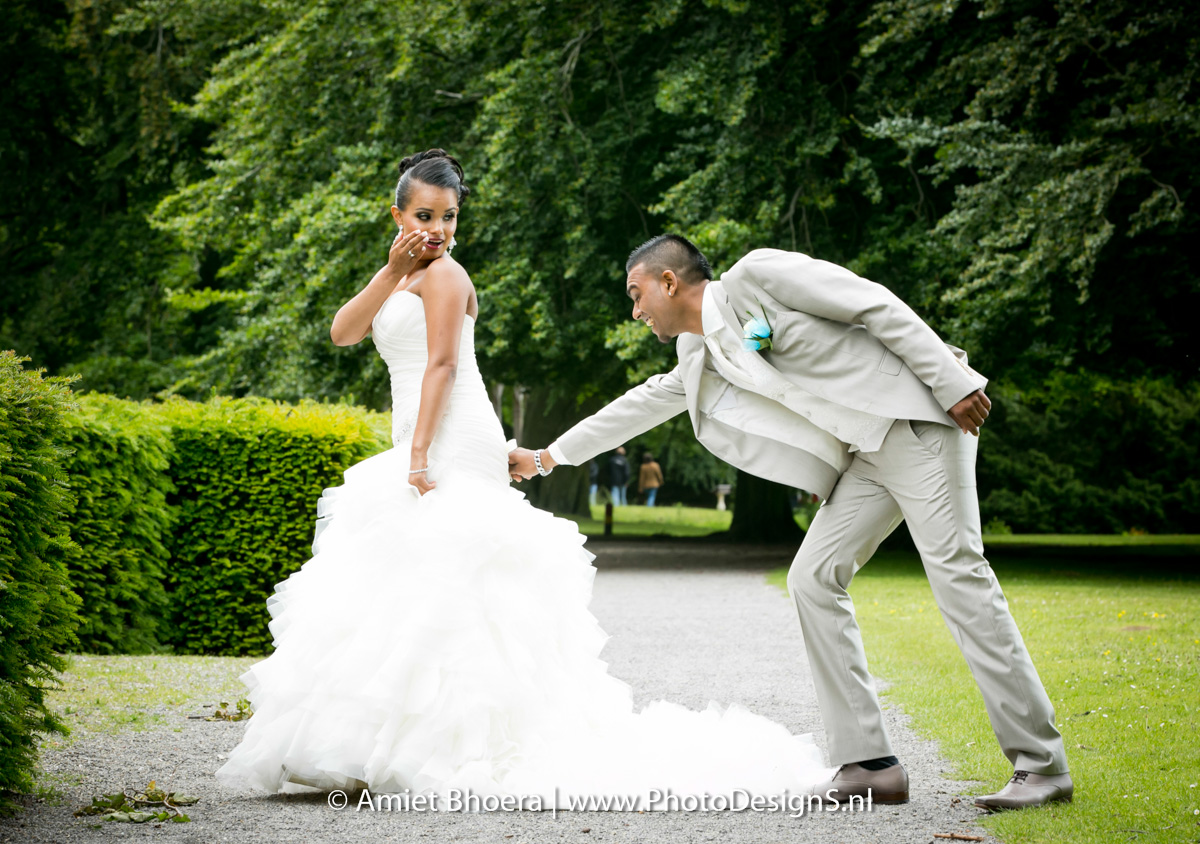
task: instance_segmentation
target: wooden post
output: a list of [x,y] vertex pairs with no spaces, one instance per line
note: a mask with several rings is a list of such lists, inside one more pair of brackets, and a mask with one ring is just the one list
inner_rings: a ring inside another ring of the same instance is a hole
[[604,535],[607,536],[612,536],[613,526],[613,505],[610,500],[605,506]]

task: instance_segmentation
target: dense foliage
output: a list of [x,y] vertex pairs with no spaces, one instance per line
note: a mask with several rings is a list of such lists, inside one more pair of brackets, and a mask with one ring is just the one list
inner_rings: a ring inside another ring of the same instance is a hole
[[1200,70],[1200,6],[1167,0],[1134,4],[1120,0],[989,0],[932,4],[918,0],[886,0],[873,8],[867,27],[878,33],[863,49],[869,74],[864,84],[888,103],[867,133],[894,140],[906,153],[906,162],[930,178],[931,186],[953,186],[954,193],[930,208],[931,238],[955,257],[944,265],[955,273],[941,288],[941,300],[948,304],[946,328],[979,352],[979,364],[1012,377],[1078,366],[1123,378],[1178,373],[1193,379],[1197,339],[1189,316],[1198,303],[1198,270],[1193,242],[1200,218],[1189,199],[1194,188],[1200,127],[1196,87]]
[[[304,402],[293,406],[257,399],[215,399],[201,404],[176,398],[162,404],[130,402],[93,394],[72,399],[63,381],[24,371],[12,352],[0,356],[0,505],[0,630],[3,634],[4,700],[16,704],[18,691],[28,697],[25,708],[36,712],[41,688],[21,691],[21,660],[41,681],[63,667],[50,650],[102,653],[175,652],[239,654],[264,652],[270,639],[265,601],[274,586],[310,557],[317,500],[324,488],[341,484],[343,470],[389,444],[389,418],[345,406]],[[8,712],[5,724],[20,720]]]
[[189,253],[172,237],[153,228],[147,218],[162,196],[182,180],[201,177],[208,128],[175,109],[175,103],[191,98],[208,76],[216,57],[255,35],[264,19],[253,4],[199,4],[178,8],[170,24],[140,15],[124,0],[3,0],[0,10],[5,22],[0,43],[0,154],[6,189],[0,193],[0,348],[15,348],[53,371],[82,374],[77,386],[141,398],[172,385],[183,373],[189,359],[213,343],[215,327],[223,321],[221,280],[215,277],[220,261],[205,251]]
[[[1032,388],[1018,389],[1010,383],[995,386],[997,420],[980,445],[979,476],[985,492],[980,504],[985,524],[994,520],[1018,532],[1040,533],[1175,532],[1200,530],[1200,384],[1193,382],[1182,386],[1169,379],[1142,378],[1120,382],[1097,375],[1056,373]],[[1078,436],[1083,426],[1099,431],[1099,435]]]
[[266,653],[273,638],[266,625],[270,619],[265,602],[275,586],[310,558],[317,499],[324,488],[341,485],[344,470],[389,442],[381,421],[347,407],[306,402],[292,407],[267,401],[219,399],[204,403],[170,401],[157,411],[171,429],[172,449],[169,472],[176,491],[168,499],[178,510],[169,546],[171,560],[165,581],[169,602],[170,635],[167,640],[176,652],[237,655]]
[[[443,145],[462,158],[475,191],[464,207],[456,253],[480,288],[479,353],[489,380],[529,388],[523,439],[539,443],[647,374],[671,365],[671,351],[626,317],[622,259],[635,244],[660,230],[677,229],[699,241],[720,272],[753,246],[793,248],[845,264],[897,291],[992,378],[1034,392],[1061,371],[1065,389],[1108,379],[1127,392],[1146,379],[1192,394],[1197,348],[1187,317],[1200,301],[1193,234],[1200,7],[1166,0],[848,0],[703,0],[417,3],[314,0],[66,0],[62,3],[8,0],[0,159],[13,174],[0,222],[0,341],[61,372],[83,372],[86,385],[140,397],[167,386],[186,395],[253,394],[282,399],[351,397],[378,409],[387,406],[386,370],[368,348],[335,349],[326,337],[330,316],[383,262],[393,226],[387,213],[396,160],[412,150]],[[980,482],[1042,475],[1036,452],[1063,460],[1081,439],[1106,450],[1105,432],[1094,426],[1005,435],[997,417],[995,436],[1029,447]],[[1143,517],[1115,520],[1094,510],[1084,522],[1137,526]],[[1104,453],[1135,472],[1136,451]],[[1032,525],[1005,504],[1004,520]],[[709,482],[716,468],[686,473]],[[1182,529],[1169,514],[1159,528]]]
[[66,417],[67,442],[73,453],[63,462],[74,501],[69,511],[70,533],[79,549],[69,557],[69,575],[72,591],[83,600],[78,634],[80,651],[96,653],[147,653],[159,649],[166,604],[163,580],[168,567],[167,544],[174,519],[166,497],[174,490],[167,470],[171,451],[170,431],[151,407],[95,394],[80,397],[81,411]]
[[22,368],[22,360],[9,352],[0,352],[0,813],[12,809],[3,792],[31,790],[39,733],[66,732],[68,728],[46,707],[45,694],[66,665],[60,654],[74,644],[79,600],[69,589],[66,560],[75,548],[68,534],[67,515],[72,501],[61,464],[66,454],[64,416],[72,410],[71,394],[64,381]]

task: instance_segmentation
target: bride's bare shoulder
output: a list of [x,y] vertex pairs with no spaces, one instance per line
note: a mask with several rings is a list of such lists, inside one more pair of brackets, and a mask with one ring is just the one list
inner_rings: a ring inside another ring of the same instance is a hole
[[422,285],[427,292],[432,292],[435,298],[441,301],[454,301],[460,308],[465,302],[465,312],[474,319],[478,317],[477,296],[469,276],[464,268],[447,256],[431,262],[422,281]]
[[423,282],[451,286],[464,285],[470,287],[472,283],[468,274],[462,266],[447,255],[429,263],[425,271]]

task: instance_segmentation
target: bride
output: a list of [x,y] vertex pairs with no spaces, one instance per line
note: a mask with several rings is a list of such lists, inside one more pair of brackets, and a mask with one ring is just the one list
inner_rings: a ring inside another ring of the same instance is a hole
[[241,676],[254,711],[241,741],[215,775],[226,784],[246,783],[271,792],[346,789],[415,794],[540,795],[543,808],[573,808],[590,795],[798,794],[830,774],[811,740],[736,705],[697,711],[659,700],[635,714],[629,685],[609,675],[599,654],[607,636],[588,609],[595,570],[574,523],[533,508],[509,483],[506,443],[476,363],[472,341],[479,303],[467,271],[451,257],[460,207],[469,192],[457,161],[438,148],[403,159],[391,212],[399,228],[385,267],[337,313],[330,332],[336,345],[354,345],[369,334],[389,368],[393,401],[393,447],[346,470],[344,486],[325,490],[319,502],[314,556],[267,599],[275,650]]

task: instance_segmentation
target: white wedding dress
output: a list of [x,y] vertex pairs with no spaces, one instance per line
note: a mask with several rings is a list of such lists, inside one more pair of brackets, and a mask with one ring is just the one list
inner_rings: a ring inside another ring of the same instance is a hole
[[575,524],[534,508],[509,484],[506,443],[475,361],[472,317],[464,321],[458,370],[448,409],[431,445],[429,477],[438,487],[422,498],[408,485],[409,453],[427,355],[423,301],[404,290],[387,299],[373,321],[373,341],[389,367],[393,388],[393,447],[346,470],[344,486],[325,490],[319,504],[314,556],[267,599],[275,650],[240,676],[253,709],[243,739],[215,775],[225,784],[245,784],[272,792],[363,788],[379,793],[541,796],[543,808],[571,808],[588,795],[705,794],[798,794],[830,774],[813,742],[737,705],[695,711],[660,700],[635,713],[629,686],[609,674],[599,655],[607,636],[588,609],[595,570]]

